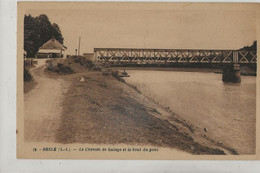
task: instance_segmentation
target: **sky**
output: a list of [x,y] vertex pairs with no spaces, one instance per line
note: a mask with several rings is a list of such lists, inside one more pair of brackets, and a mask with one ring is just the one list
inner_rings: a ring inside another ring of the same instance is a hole
[[68,47],[67,54],[75,54],[75,49],[78,48],[79,40],[81,36],[80,54],[93,52],[93,48],[149,48],[172,49],[238,49],[246,45],[251,45],[256,38],[256,15],[254,11],[238,9],[229,10],[225,9],[224,10],[211,8],[198,10],[194,9],[185,10],[168,8],[164,6],[164,8],[158,8],[154,5],[148,8],[142,7],[137,8],[127,4],[118,7],[114,5],[101,8],[98,5],[84,8],[77,6],[70,8],[63,9],[59,8],[43,9],[28,9],[25,14],[30,14],[35,17],[41,14],[46,14],[49,18],[50,22],[59,24],[64,40],[64,45]]

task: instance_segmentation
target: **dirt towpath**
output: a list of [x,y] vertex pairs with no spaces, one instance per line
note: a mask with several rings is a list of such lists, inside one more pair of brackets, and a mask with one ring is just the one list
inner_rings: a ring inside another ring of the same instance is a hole
[[54,142],[55,138],[56,131],[59,126],[60,116],[62,112],[62,108],[61,103],[63,98],[63,94],[66,90],[66,83],[61,79],[56,79],[48,78],[44,72],[46,66],[45,63],[46,60],[37,60],[37,64],[35,68],[30,69],[30,72],[33,77],[34,81],[37,82],[36,87],[24,95],[24,135],[25,141],[30,142]]

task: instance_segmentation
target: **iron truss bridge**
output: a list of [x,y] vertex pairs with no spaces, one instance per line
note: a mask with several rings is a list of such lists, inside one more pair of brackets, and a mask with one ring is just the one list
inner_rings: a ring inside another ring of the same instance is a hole
[[154,64],[167,63],[225,63],[242,64],[246,64],[251,63],[249,64],[257,63],[257,56],[256,51],[229,50],[204,50],[182,49],[142,49],[120,48],[94,48],[94,54],[96,62],[111,62],[126,63],[147,64],[151,64],[156,63]]

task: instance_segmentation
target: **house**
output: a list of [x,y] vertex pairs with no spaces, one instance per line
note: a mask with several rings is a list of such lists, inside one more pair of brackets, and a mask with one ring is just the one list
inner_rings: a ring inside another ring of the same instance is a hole
[[53,37],[53,38],[48,41],[42,45],[39,49],[39,50],[36,55],[36,58],[61,58],[66,57],[66,53],[65,52],[67,48]]

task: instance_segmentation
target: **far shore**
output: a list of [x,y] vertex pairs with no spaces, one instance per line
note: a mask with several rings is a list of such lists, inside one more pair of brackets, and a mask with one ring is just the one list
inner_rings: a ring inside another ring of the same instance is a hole
[[210,68],[185,68],[181,67],[183,68],[171,67],[112,67],[108,69],[123,70],[140,70],[157,71],[173,71],[190,72],[195,72],[212,73],[222,73],[222,69]]
[[[213,73],[222,74],[223,70],[218,68],[200,68],[182,67],[110,67],[107,69],[122,70],[137,70],[154,71],[168,71],[185,72],[192,72],[209,73]],[[257,74],[253,70],[246,68],[241,68],[241,75],[244,76],[256,76]]]

